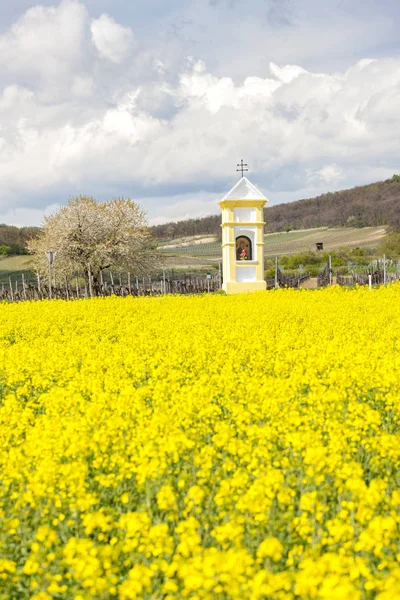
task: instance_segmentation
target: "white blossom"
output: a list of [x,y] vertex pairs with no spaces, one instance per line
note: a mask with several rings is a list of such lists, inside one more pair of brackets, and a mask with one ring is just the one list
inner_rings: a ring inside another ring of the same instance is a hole
[[54,267],[58,276],[88,275],[90,270],[95,281],[99,280],[100,272],[109,269],[129,271],[133,275],[142,275],[151,273],[157,266],[156,252],[152,246],[145,213],[137,203],[130,199],[118,198],[99,204],[94,198],[81,196],[70,199],[67,205],[52,215],[45,217],[41,234],[29,243],[29,250],[33,255],[34,267],[47,278],[48,266],[46,251],[57,251]]

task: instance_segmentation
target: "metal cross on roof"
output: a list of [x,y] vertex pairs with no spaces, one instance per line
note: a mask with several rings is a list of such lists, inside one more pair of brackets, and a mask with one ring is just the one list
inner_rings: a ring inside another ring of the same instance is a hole
[[236,166],[240,168],[236,170],[241,172],[243,178],[243,173],[248,171],[248,168],[245,167],[249,166],[245,163],[243,163],[243,159],[241,159],[241,163]]

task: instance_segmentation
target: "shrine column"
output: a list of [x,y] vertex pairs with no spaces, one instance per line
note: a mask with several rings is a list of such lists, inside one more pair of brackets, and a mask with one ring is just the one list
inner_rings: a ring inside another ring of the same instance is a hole
[[223,289],[228,293],[236,293],[262,290],[266,290],[266,283],[264,279],[264,231],[263,208],[268,199],[244,176],[239,181],[224,197],[219,203],[222,210],[222,244],[223,266]]

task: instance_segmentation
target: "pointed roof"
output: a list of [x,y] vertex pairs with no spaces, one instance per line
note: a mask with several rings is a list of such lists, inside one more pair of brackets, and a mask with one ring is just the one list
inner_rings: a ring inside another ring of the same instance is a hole
[[267,199],[258,188],[247,179],[244,175],[231,189],[221,200],[220,202],[227,200],[260,200],[267,201]]

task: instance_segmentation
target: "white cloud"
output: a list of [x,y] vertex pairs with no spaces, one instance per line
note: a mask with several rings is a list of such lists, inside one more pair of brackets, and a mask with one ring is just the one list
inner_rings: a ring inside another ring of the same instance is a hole
[[189,61],[190,69],[181,75],[180,80],[180,87],[177,93],[177,97],[182,101],[188,99],[197,101],[199,107],[201,106],[207,109],[210,113],[215,114],[223,107],[229,107],[238,108],[246,103],[247,99],[254,103],[265,102],[281,84],[275,79],[268,78],[264,79],[257,77],[247,77],[242,86],[236,87],[231,77],[226,77],[218,78],[207,72],[205,63],[202,61]]
[[298,77],[299,75],[308,73],[305,69],[296,65],[286,65],[281,67],[271,62],[270,65],[270,70],[272,74],[280,81],[284,83],[289,83]]
[[92,77],[79,76],[74,77],[71,90],[73,95],[83,97],[88,97],[92,95],[93,89],[93,85],[94,83]]
[[307,182],[312,185],[317,186],[321,184],[337,185],[343,177],[342,169],[335,164],[329,164],[317,170],[307,169]]
[[0,36],[0,67],[10,72],[14,77],[19,75],[27,78],[33,82],[36,76],[44,77],[47,81],[51,78],[61,79],[68,75],[72,69],[77,69],[82,58],[87,13],[83,4],[77,0],[62,0],[58,6],[46,7],[38,5],[31,8],[14,24],[8,32]]
[[232,77],[230,71],[219,75],[199,59],[183,59],[179,63],[179,73],[171,73],[162,50],[137,47],[132,55],[133,32],[105,14],[93,21],[79,0],[64,0],[57,6],[32,8],[0,38],[0,81],[6,82],[0,90],[0,213],[21,223],[21,210],[35,220],[46,205],[64,202],[71,193],[89,193],[99,197],[124,194],[140,198],[154,221],[218,212],[216,201],[223,189],[235,180],[236,161],[243,157],[250,164],[250,174],[267,193],[272,203],[385,177],[398,170],[398,128],[400,124],[400,57],[358,61],[351,67],[335,73],[313,72],[298,65],[272,63],[256,76],[251,72],[242,79]]
[[129,54],[133,46],[134,36],[130,27],[125,27],[115,22],[113,18],[106,14],[102,14],[99,18],[92,21],[91,26],[92,40],[99,54],[114,63],[121,63]]
[[214,193],[199,191],[195,193],[176,195],[169,197],[168,205],[165,205],[165,199],[162,197],[147,197],[138,200],[144,208],[150,212],[153,206],[157,207],[157,215],[150,219],[150,225],[156,225],[168,222],[174,220],[180,220],[192,218],[199,218],[213,214],[217,214],[220,210],[216,203],[216,197]]

